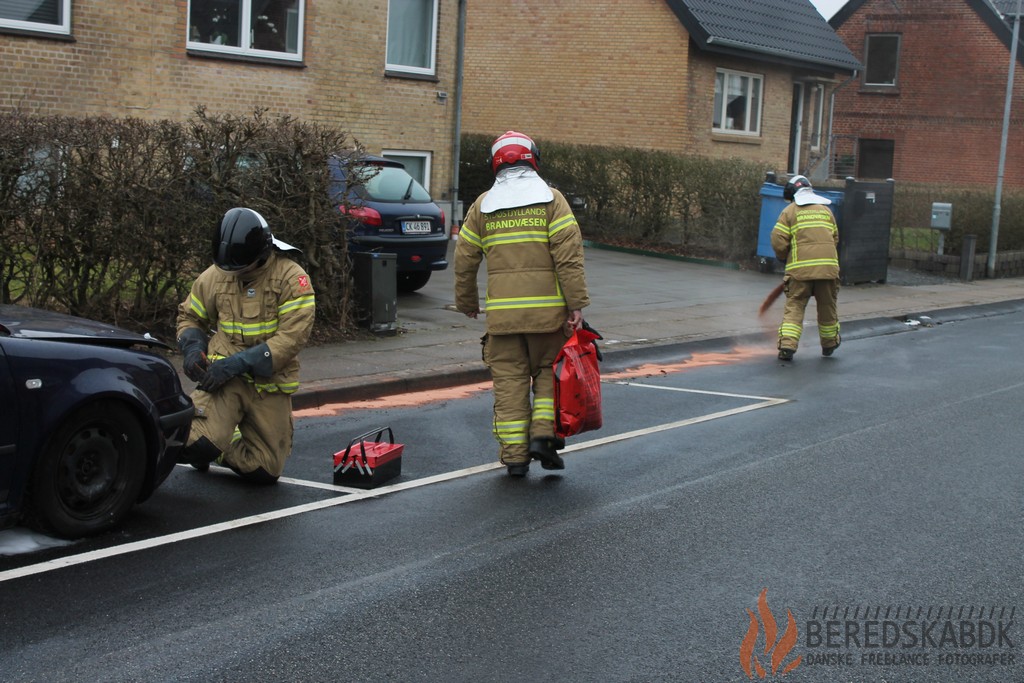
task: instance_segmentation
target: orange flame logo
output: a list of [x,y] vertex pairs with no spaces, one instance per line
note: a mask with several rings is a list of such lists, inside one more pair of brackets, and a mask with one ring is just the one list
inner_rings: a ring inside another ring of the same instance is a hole
[[[772,675],[776,674],[798,640],[798,627],[791,611],[787,609],[787,625],[781,637],[776,640],[778,626],[767,602],[767,589],[763,588],[758,599],[758,612],[764,628],[764,647],[762,655],[770,666]],[[747,632],[740,646],[740,663],[743,670],[751,680],[755,672],[759,678],[764,679],[767,673],[759,660],[755,650],[760,628],[758,619],[751,610],[747,609],[750,621]],[[782,669],[783,676],[798,667],[802,660],[801,654]]]

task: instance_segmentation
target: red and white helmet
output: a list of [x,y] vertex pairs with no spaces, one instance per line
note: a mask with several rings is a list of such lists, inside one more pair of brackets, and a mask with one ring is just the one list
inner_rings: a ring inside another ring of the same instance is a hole
[[489,164],[495,175],[501,167],[514,165],[521,162],[527,162],[535,170],[539,171],[539,150],[534,140],[525,134],[514,131],[508,131],[495,139],[491,147],[491,153],[489,159]]

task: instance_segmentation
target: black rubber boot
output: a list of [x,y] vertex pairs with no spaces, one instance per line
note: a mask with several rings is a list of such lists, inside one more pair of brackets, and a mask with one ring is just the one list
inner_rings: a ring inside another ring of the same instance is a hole
[[529,453],[531,457],[540,461],[543,469],[550,470],[561,470],[565,468],[564,461],[558,454],[556,448],[559,440],[554,437],[539,437],[531,439],[529,447]]
[[215,460],[221,455],[221,451],[211,442],[204,436],[186,447],[181,453],[179,458],[179,462],[189,464],[194,468],[204,472],[208,470],[211,462]]
[[277,483],[278,477],[270,474],[261,467],[257,467],[253,472],[241,472],[234,468],[230,468],[244,480],[254,484],[263,485],[272,485]]
[[826,357],[832,356],[834,352],[838,349],[841,343],[841,340],[837,338],[836,343],[834,346],[822,349],[822,355]]
[[780,349],[777,357],[781,360],[789,361],[793,359],[795,352],[793,349]]
[[514,478],[522,478],[526,476],[529,470],[529,462],[522,463],[507,464],[507,475]]

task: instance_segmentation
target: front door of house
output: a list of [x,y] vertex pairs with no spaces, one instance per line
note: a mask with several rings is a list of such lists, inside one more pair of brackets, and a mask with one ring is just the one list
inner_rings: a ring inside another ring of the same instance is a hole
[[794,83],[791,110],[791,117],[788,166],[787,172],[791,175],[800,173],[800,156],[802,133],[803,107],[803,83]]

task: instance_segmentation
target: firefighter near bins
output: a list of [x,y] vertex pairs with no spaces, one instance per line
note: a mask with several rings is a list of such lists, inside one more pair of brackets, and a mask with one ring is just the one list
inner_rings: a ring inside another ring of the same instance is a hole
[[805,310],[809,300],[813,295],[817,308],[818,332],[822,355],[831,356],[841,343],[837,301],[840,285],[838,251],[838,227],[829,206],[831,200],[815,193],[810,181],[800,174],[791,178],[784,187],[783,196],[790,203],[783,209],[771,233],[771,243],[778,260],[786,262],[783,284],[786,300],[778,341],[778,359],[792,360],[800,342]]
[[[455,297],[457,309],[472,319],[484,312],[486,323],[482,356],[492,375],[494,396],[493,433],[499,444],[499,459],[512,477],[525,477],[534,458],[547,470],[564,469],[564,462],[558,452],[565,442],[555,437],[555,414],[552,364],[565,342],[583,323],[582,311],[589,303],[584,271],[583,244],[579,226],[564,196],[539,176],[539,151],[535,142],[525,134],[509,130],[492,143],[488,163],[495,176],[494,185],[471,205],[461,228],[455,254]],[[487,281],[484,307],[481,311],[477,277],[482,260],[486,259]]]
[[199,385],[192,396],[196,413],[181,461],[205,471],[214,460],[253,483],[274,484],[281,475],[292,448],[293,426],[291,396],[299,386],[298,352],[307,344],[313,324],[315,309],[314,291],[307,272],[284,253],[299,251],[274,237],[263,216],[249,208],[233,208],[226,212],[212,239],[213,264],[195,279],[188,298],[178,307],[177,334],[185,374]]

